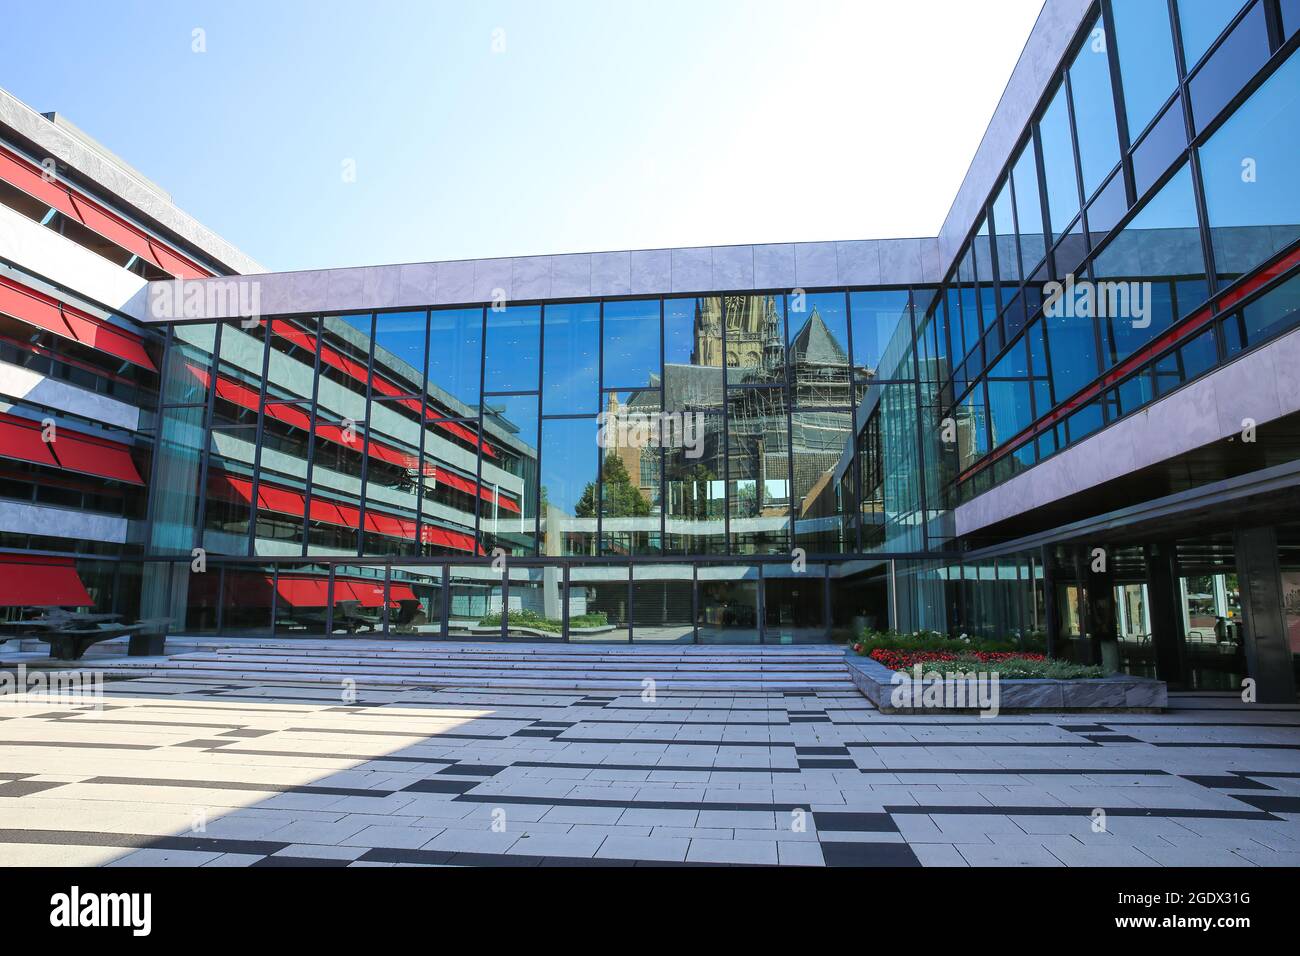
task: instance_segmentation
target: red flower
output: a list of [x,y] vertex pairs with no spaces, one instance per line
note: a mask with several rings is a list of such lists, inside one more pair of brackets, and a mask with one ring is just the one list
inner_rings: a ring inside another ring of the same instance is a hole
[[1021,652],[1002,652],[964,651],[959,655],[951,652],[925,651],[912,652],[883,649],[878,649],[869,654],[871,658],[893,670],[910,670],[916,663],[924,664],[953,661],[960,657],[973,658],[983,663],[995,663],[1014,658],[1039,661],[1047,659],[1044,654]]

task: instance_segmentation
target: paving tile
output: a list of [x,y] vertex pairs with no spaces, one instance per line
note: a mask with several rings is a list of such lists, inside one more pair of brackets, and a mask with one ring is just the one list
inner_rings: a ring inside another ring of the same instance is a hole
[[690,840],[690,846],[686,858],[687,862],[715,862],[754,865],[776,865],[778,861],[778,851],[775,843],[710,839],[697,839]]
[[691,841],[683,839],[644,837],[623,837],[611,836],[606,838],[594,856],[602,858],[667,861],[681,862],[685,860]]
[[1063,865],[1060,859],[1043,846],[1030,846],[1024,845],[1008,846],[969,844],[956,844],[957,851],[973,866],[1037,866],[1058,867]]

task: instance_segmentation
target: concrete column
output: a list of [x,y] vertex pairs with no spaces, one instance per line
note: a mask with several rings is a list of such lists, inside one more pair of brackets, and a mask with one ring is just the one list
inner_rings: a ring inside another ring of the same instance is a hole
[[1173,542],[1159,542],[1144,546],[1149,614],[1156,665],[1156,677],[1170,684],[1181,686],[1185,681],[1185,645],[1184,614],[1180,606],[1182,591],[1176,561],[1176,549]]
[[1254,528],[1238,528],[1235,534],[1236,565],[1242,601],[1245,649],[1248,675],[1256,681],[1257,702],[1294,704],[1296,691],[1292,658],[1286,627],[1276,531],[1274,525]]
[[1044,615],[1043,628],[1046,637],[1047,655],[1053,658],[1060,656],[1060,617],[1057,592],[1057,563],[1053,548],[1045,545],[1040,550],[1040,560],[1043,573]]
[[1088,639],[1089,654],[1091,663],[1100,664],[1109,672],[1116,672],[1120,668],[1114,577],[1108,548],[1105,557],[1104,570],[1096,570],[1092,550],[1088,549],[1082,554],[1085,588],[1084,626]]

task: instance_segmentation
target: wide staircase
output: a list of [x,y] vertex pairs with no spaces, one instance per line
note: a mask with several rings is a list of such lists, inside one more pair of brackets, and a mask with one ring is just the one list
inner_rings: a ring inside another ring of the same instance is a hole
[[432,643],[337,640],[328,641],[231,639],[227,641],[168,639],[169,658],[98,657],[84,662],[109,676],[266,683],[334,683],[350,678],[360,686],[513,688],[518,689],[642,691],[652,679],[656,692],[713,692],[852,691],[840,647],[824,645],[738,647],[724,646],[589,646],[565,644]]

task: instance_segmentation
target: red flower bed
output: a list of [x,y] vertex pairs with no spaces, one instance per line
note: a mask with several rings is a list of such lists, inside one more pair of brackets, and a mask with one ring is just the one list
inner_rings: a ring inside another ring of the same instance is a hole
[[914,652],[879,649],[871,651],[870,658],[893,670],[907,670],[918,664],[953,661],[960,659],[974,659],[984,663],[995,663],[1014,658],[1039,661],[1046,659],[1045,655],[1037,653],[1019,652],[999,652],[965,651],[960,654],[949,652],[926,651]]

